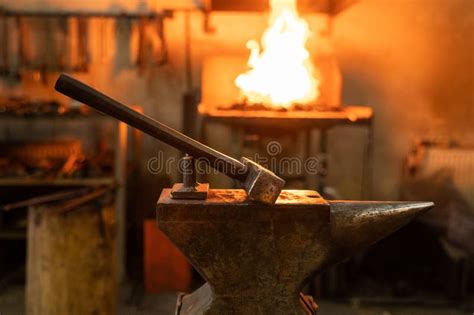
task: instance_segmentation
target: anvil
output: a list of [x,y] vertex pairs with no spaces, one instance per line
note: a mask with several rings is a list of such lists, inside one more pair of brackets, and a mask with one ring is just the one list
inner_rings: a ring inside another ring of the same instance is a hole
[[210,190],[206,200],[178,200],[170,198],[171,189],[163,189],[157,205],[158,226],[182,252],[207,282],[193,293],[182,297],[176,311],[178,315],[269,314],[314,314],[316,307],[308,299],[302,298],[301,291],[307,282],[326,268],[349,257],[357,251],[378,241],[393,232],[433,206],[433,202],[328,201],[322,198],[316,191],[304,190],[284,190],[274,206],[249,201],[244,190]]

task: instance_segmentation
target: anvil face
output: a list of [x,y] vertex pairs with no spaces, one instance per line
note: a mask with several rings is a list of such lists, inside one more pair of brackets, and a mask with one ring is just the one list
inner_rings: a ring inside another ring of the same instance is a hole
[[327,267],[344,259],[356,251],[377,241],[396,230],[418,214],[432,207],[432,203],[325,201],[316,191],[300,190],[287,190],[282,192],[275,205],[266,205],[249,201],[244,190],[210,190],[207,200],[174,200],[170,198],[170,189],[164,189],[157,204],[157,217],[160,228],[183,253],[208,283],[189,296],[185,296],[178,314],[310,314],[315,311],[300,301],[299,293],[307,281]]

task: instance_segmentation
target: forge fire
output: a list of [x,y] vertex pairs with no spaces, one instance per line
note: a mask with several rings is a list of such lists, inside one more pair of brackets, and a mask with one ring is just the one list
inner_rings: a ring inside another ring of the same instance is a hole
[[306,105],[315,103],[319,95],[319,80],[316,76],[315,67],[311,61],[309,52],[306,48],[306,43],[311,33],[308,23],[298,15],[296,4],[296,0],[270,0],[270,10],[269,26],[265,31],[262,37],[261,44],[254,40],[247,41],[247,46],[250,50],[250,56],[248,62],[250,69],[236,78],[235,83],[240,89],[242,94],[242,101],[249,105],[261,104],[271,107],[281,107],[288,108],[294,104]]

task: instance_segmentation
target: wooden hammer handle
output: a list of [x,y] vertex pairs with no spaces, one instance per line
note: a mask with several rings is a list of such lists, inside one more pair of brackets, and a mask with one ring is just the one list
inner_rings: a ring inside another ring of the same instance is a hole
[[240,180],[244,180],[247,174],[247,169],[245,165],[237,160],[207,146],[145,115],[140,113],[121,103],[107,96],[87,85],[65,74],[61,74],[55,85],[55,89],[63,94],[92,107],[129,125],[140,130],[145,133],[172,146],[201,160],[208,162],[210,166],[230,177]]

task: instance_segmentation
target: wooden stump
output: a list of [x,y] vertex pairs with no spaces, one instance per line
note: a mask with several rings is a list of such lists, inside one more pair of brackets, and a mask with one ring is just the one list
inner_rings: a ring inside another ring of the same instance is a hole
[[117,291],[115,243],[115,230],[114,209],[110,207],[102,207],[97,204],[86,204],[66,213],[57,213],[47,206],[30,207],[28,217],[27,281],[26,305],[27,315],[33,315],[116,314]]

